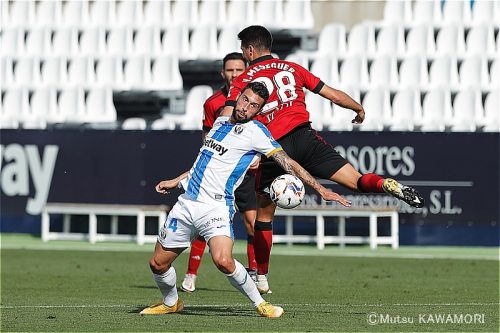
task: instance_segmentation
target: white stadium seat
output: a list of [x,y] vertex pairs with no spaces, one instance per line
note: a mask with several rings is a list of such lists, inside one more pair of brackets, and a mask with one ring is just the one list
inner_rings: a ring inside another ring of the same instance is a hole
[[[352,121],[356,115],[352,110],[341,107],[333,103],[332,107],[333,111],[332,112],[333,116],[329,119],[324,119],[324,124],[329,130],[338,131],[350,131],[353,129],[353,125]],[[356,88],[349,87],[341,89],[359,103],[361,102],[360,97],[360,91]]]
[[398,84],[397,61],[395,57],[387,56],[383,56],[374,59],[371,64],[370,69],[369,67],[370,85],[372,87],[376,87],[388,89],[396,89]]
[[89,19],[89,15],[88,0],[72,0],[63,2],[63,10],[62,8],[63,14],[62,20],[64,26],[79,27],[83,27],[87,24]]
[[492,63],[490,69],[490,89],[499,89],[500,87],[500,61],[497,57]]
[[41,82],[44,86],[59,87],[64,87],[67,79],[67,63],[65,58],[59,57],[51,57],[42,59],[41,68]]
[[411,1],[401,0],[386,0],[384,7],[384,23],[386,22],[390,24],[393,23],[400,23],[405,24],[412,21],[412,14]]
[[11,1],[9,8],[10,12],[8,26],[13,27],[29,27],[34,25],[35,19],[35,2],[32,0],[25,0],[23,1]]
[[468,89],[458,92],[453,101],[453,115],[451,123],[451,129],[455,132],[474,132],[476,129],[476,124],[481,121],[483,112],[481,102],[481,94],[479,90]]
[[338,66],[338,62],[337,58],[325,56],[321,57],[315,59],[311,65],[310,72],[317,76],[324,82],[330,86],[334,87],[339,85],[340,81]]
[[2,124],[2,128],[9,127],[17,127],[20,120],[22,120],[24,115],[26,115],[29,111],[29,97],[27,89],[23,88],[10,88],[5,91],[3,98],[2,109],[2,114],[0,119]]
[[59,112],[63,118],[64,122],[75,123],[85,123],[85,112],[84,93],[81,88],[69,88],[61,91],[59,95],[58,102],[58,106]]
[[121,1],[117,2],[116,7],[116,24],[122,26],[133,27],[141,25],[143,19],[142,15],[143,11],[143,0],[127,0],[125,1]]
[[465,52],[465,44],[464,29],[462,25],[451,24],[442,27],[439,31],[436,38],[436,52],[440,54],[450,54],[457,55],[458,57],[462,56]]
[[132,30],[127,27],[116,27],[109,31],[106,43],[107,54],[114,55],[119,55],[124,56],[132,53],[133,47],[133,37]]
[[99,26],[103,27],[108,26],[112,26],[115,22],[115,12],[116,14],[115,1],[113,0],[107,1],[89,1],[89,24],[95,26]]
[[78,34],[76,29],[72,27],[63,27],[58,29],[54,31],[52,42],[52,49],[51,51],[53,55],[66,56],[72,56],[77,55],[78,51]]
[[26,32],[27,34],[25,44],[25,55],[41,56],[46,55],[50,53],[51,45],[51,38],[50,31],[45,28],[34,28]]
[[8,57],[0,57],[1,64],[0,65],[0,87],[4,88],[10,86],[14,81],[13,62],[12,58]]
[[188,130],[194,130],[201,129],[202,125],[203,111],[203,105],[207,98],[213,94],[213,89],[209,86],[203,85],[199,85],[194,87],[190,89],[186,98],[186,111],[182,119],[182,123],[180,125],[181,129]]
[[441,132],[445,131],[446,127],[450,125],[452,116],[451,95],[449,90],[441,89],[436,89],[428,92],[424,97],[422,111],[422,125],[421,130],[427,132]]
[[402,56],[405,52],[404,31],[403,26],[399,25],[390,25],[386,26],[383,26],[378,33],[376,40],[376,53],[379,55],[391,55]]
[[176,127],[176,123],[170,118],[166,117],[162,117],[162,118],[154,120],[151,125],[151,129],[154,130],[174,130]]
[[184,0],[182,1],[175,1],[172,7],[172,23],[178,25],[182,25],[190,27],[195,26],[199,22],[198,11],[198,0]]
[[79,48],[80,55],[84,55],[97,56],[104,54],[106,49],[106,45],[105,32],[103,28],[95,27],[93,28],[87,28],[83,30],[80,37]]
[[51,88],[44,87],[35,90],[32,95],[30,101],[31,113],[34,117],[34,121],[30,123],[30,121],[24,121],[23,128],[28,126],[32,127],[43,126],[47,123],[58,123],[63,121],[62,115],[58,114],[57,99],[57,95],[56,90]]
[[143,7],[144,11],[144,24],[156,26],[160,27],[165,26],[171,23],[171,0],[149,0],[144,3]]
[[88,87],[94,84],[95,80],[94,61],[92,57],[84,56],[70,58],[68,62],[68,67],[67,84],[71,86],[79,86]]
[[202,0],[199,9],[199,24],[214,25],[221,28],[226,24],[226,0]]
[[159,28],[154,26],[146,26],[138,29],[135,35],[134,42],[134,53],[152,56],[159,54],[161,50],[161,36]]
[[14,69],[14,82],[17,86],[32,87],[36,87],[40,82],[40,62],[39,58],[33,57],[23,57],[21,58],[17,58]]
[[369,80],[367,60],[366,58],[361,56],[351,57],[345,58],[340,66],[339,72],[340,76],[340,80],[341,86],[346,87],[355,87],[359,89],[364,88],[368,85]]
[[351,55],[363,55],[368,56],[372,55],[375,51],[375,33],[373,25],[369,23],[361,23],[352,27],[348,35],[348,53]]
[[413,22],[416,24],[424,23],[439,24],[442,20],[440,0],[416,0],[414,4],[413,11]]
[[323,130],[326,124],[330,122],[333,115],[330,101],[326,99],[319,95],[309,91],[306,91],[305,99],[306,103],[310,116],[310,120],[314,129],[319,130]]
[[151,62],[149,57],[145,56],[136,56],[134,57],[128,57],[125,62],[124,71],[124,84],[127,89],[138,90],[146,90],[150,87],[151,77]]
[[372,89],[367,92],[363,99],[362,103],[363,107],[366,111],[366,116],[364,121],[360,127],[360,130],[365,131],[382,131],[387,121],[390,117],[390,98],[388,90],[378,89]]
[[36,8],[36,15],[35,19],[36,21],[36,25],[40,26],[51,27],[56,27],[60,25],[62,18],[62,5],[60,0],[42,0],[38,2]]
[[86,99],[86,108],[85,117],[86,122],[93,123],[103,123],[112,122],[116,121],[117,117],[116,109],[113,103],[113,93],[111,89],[91,89],[88,93]]
[[125,130],[145,130],[147,126],[146,120],[142,118],[134,117],[130,117],[132,118],[127,118],[122,124],[122,129]]
[[441,86],[448,87],[452,89],[457,89],[459,81],[458,76],[457,59],[452,56],[442,56],[436,58],[433,60],[429,70],[429,82],[431,87],[437,87]]
[[497,88],[497,90],[491,92],[486,96],[484,108],[485,114],[483,131],[490,132],[500,132],[500,92]]
[[471,6],[470,8],[471,0],[448,0],[443,2],[443,6],[442,10],[443,14],[443,19],[444,23],[452,23],[469,24],[471,20]]
[[319,35],[318,40],[318,54],[323,54],[344,55],[347,50],[346,27],[342,24],[336,23],[327,23],[322,29]]
[[499,7],[498,1],[486,0],[474,0],[472,11],[472,22],[475,24],[493,23],[495,20],[495,14],[498,10],[498,5]]
[[402,89],[408,88],[412,88],[425,89],[428,83],[427,58],[418,56],[412,56],[410,57],[406,57],[402,62],[400,66],[399,73],[399,84]]
[[217,42],[217,30],[215,25],[199,25],[193,29],[190,39],[189,57],[193,59],[219,59],[218,47]]
[[392,115],[389,120],[389,126],[392,131],[413,131],[415,127],[421,124],[422,113],[420,99],[420,91],[415,89],[404,89],[399,91],[398,91],[394,97],[392,104]]
[[[226,17],[228,25],[246,26],[254,23],[255,17],[255,0],[229,0],[227,6],[227,17]],[[246,13],[243,16],[242,13]]]
[[121,89],[123,84],[123,62],[121,58],[114,56],[101,57],[96,60],[96,83],[101,86],[107,87],[111,87],[114,89]]
[[222,28],[219,35],[218,40],[218,50],[219,58],[223,57],[227,54],[233,52],[241,52],[240,45],[237,35],[241,29],[235,26],[227,26]]
[[459,69],[460,84],[462,88],[479,87],[486,89],[489,84],[487,61],[485,57],[477,56],[472,56],[474,57],[465,58],[462,62]]
[[[287,61],[293,62],[300,65],[301,66],[308,70],[310,70],[308,53],[304,52],[294,52],[296,53],[291,53],[284,59]],[[338,64],[336,69],[337,73],[337,78],[338,76]],[[321,73],[324,71],[320,70],[320,71],[316,73]],[[324,58],[325,57],[321,57],[317,59],[316,60]],[[325,58],[332,59],[328,57],[327,57]]]
[[314,28],[314,19],[311,6],[311,0],[289,0],[284,2],[283,8],[284,12],[283,16],[284,22],[284,27],[290,29],[310,29]]
[[8,27],[2,29],[0,51],[1,56],[18,56],[24,52],[24,30],[19,28],[12,28]]
[[181,90],[183,87],[183,82],[182,77],[180,73],[179,66],[179,61],[177,57],[172,55],[168,55],[155,58],[152,65],[152,73],[151,90]]
[[471,28],[467,34],[466,43],[466,48],[467,54],[471,54],[488,55],[495,56],[494,30],[492,25],[479,25]]
[[412,55],[417,54],[422,55],[433,56],[436,50],[434,38],[434,30],[432,25],[425,24],[421,24],[413,27],[409,30],[406,40],[406,51],[407,55]]
[[162,41],[162,53],[170,54],[174,54],[183,59],[188,58],[189,54],[189,32],[186,26],[180,25],[173,26],[169,26],[166,30],[163,36]]
[[[269,29],[273,29],[290,28],[284,26],[283,5],[283,0],[260,0],[256,2],[256,6],[255,8],[256,12],[255,23],[262,25]],[[241,16],[241,13],[238,15]]]

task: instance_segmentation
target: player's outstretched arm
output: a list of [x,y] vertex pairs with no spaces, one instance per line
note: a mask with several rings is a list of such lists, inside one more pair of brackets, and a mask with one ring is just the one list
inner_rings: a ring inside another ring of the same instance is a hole
[[301,179],[305,183],[315,189],[321,196],[324,200],[329,201],[334,201],[338,202],[347,207],[351,207],[351,202],[347,200],[340,195],[328,189],[323,186],[306,170],[295,161],[291,158],[282,150],[280,150],[271,156],[286,172],[291,174]]
[[170,189],[175,188],[179,185],[180,182],[188,176],[189,171],[187,171],[175,178],[170,180],[165,180],[160,182],[156,185],[155,190],[159,193],[164,194],[168,194]]
[[328,99],[337,105],[346,108],[350,109],[357,113],[356,117],[351,122],[355,124],[360,124],[364,121],[365,117],[365,112],[362,106],[344,92],[340,90],[335,89],[325,84],[319,92],[321,96]]

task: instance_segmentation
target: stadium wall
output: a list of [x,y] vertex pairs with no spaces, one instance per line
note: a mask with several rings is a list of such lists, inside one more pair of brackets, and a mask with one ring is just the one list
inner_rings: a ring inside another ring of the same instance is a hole
[[[1,206],[0,231],[40,233],[40,213],[46,202],[130,204],[174,204],[179,191],[167,196],[156,195],[153,188],[159,180],[176,176],[190,167],[200,146],[201,133],[197,131],[141,131],[68,129],[46,130],[4,130],[0,132],[1,167],[0,172]],[[500,133],[322,132],[323,137],[337,148],[360,172],[373,172],[400,180],[419,189],[427,201],[424,209],[416,210],[388,196],[352,193],[330,182],[325,184],[350,198],[356,206],[397,206],[400,212],[400,237],[402,245],[454,245],[499,246],[499,151]],[[305,204],[313,206],[323,204],[311,189],[306,195]],[[235,223],[236,238],[244,238],[244,230],[241,223]],[[304,228],[313,233],[314,226],[308,223]],[[367,228],[354,222],[350,228]],[[282,227],[276,222],[276,230]]]

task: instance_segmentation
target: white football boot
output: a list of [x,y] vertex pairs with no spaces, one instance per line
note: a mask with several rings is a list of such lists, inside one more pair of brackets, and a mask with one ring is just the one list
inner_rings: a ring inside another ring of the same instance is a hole
[[197,276],[193,274],[185,274],[185,276],[182,282],[181,286],[181,290],[187,292],[194,292],[196,288],[195,285],[196,280]]

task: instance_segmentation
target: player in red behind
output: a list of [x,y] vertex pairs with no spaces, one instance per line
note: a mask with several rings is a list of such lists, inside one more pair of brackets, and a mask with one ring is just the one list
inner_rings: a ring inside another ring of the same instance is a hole
[[[225,81],[225,85],[216,91],[212,96],[208,98],[204,104],[203,131],[203,140],[212,128],[215,121],[224,107],[229,88],[233,80],[245,70],[246,66],[246,62],[241,53],[234,52],[226,55],[223,59],[223,66],[220,74]],[[244,221],[248,237],[247,238],[248,271],[252,278],[256,279],[257,264],[255,258],[253,239],[253,231],[256,214],[255,177],[254,173],[248,172],[240,185],[235,192],[235,203]],[[190,251],[187,271],[181,285],[182,290],[188,292],[193,292],[196,288],[196,281],[200,264],[207,244],[201,236],[192,242]]]
[[[237,35],[241,42],[241,49],[250,66],[233,81],[224,110],[222,115],[231,115],[235,102],[243,87],[250,82],[259,81],[265,84],[270,94],[269,100],[255,119],[263,123],[289,156],[298,162],[315,177],[331,180],[353,191],[377,193],[388,193],[415,207],[422,208],[424,200],[414,189],[389,178],[385,179],[373,173],[362,175],[311,127],[305,99],[304,88],[318,94],[339,106],[353,110],[357,114],[352,122],[360,125],[366,116],[362,106],[345,93],[329,86],[307,70],[295,63],[276,59],[271,55],[272,35],[264,26],[248,26]],[[269,261],[272,244],[272,222],[276,207],[269,197],[269,186],[273,180],[284,172],[273,160],[262,159],[257,177],[257,216],[254,227],[254,237],[255,251],[258,268],[257,287],[262,294],[269,291],[267,277]]]

